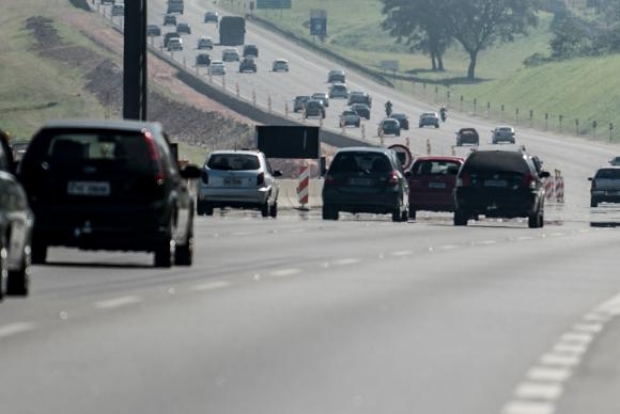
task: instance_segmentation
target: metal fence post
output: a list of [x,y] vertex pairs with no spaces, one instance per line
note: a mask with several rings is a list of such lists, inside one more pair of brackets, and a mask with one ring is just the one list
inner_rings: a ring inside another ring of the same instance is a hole
[[531,110],[530,109],[529,114],[530,128],[534,127],[533,126],[533,118],[534,112],[535,111]]
[[559,123],[559,131],[560,135],[562,133],[562,129],[563,115],[559,115],[558,119]]
[[579,133],[579,119],[575,119],[575,135],[577,136],[581,135]]
[[548,122],[549,114],[547,113],[545,113],[545,131],[549,130],[548,129]]
[[478,114],[477,113],[477,98],[474,98],[473,102],[474,110],[474,115]]

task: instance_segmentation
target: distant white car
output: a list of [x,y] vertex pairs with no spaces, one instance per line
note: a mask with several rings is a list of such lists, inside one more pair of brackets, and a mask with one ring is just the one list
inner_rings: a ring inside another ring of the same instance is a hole
[[197,48],[201,50],[204,49],[213,49],[214,47],[214,43],[212,39],[212,38],[204,36],[203,36],[198,39]]
[[182,51],[183,49],[183,40],[180,38],[171,38],[168,42],[167,49],[168,47],[168,51]]
[[229,49],[224,49],[222,53],[222,61],[226,62],[235,61],[240,61],[240,56],[238,50],[234,48],[227,48]]
[[609,160],[609,164],[613,166],[620,166],[620,155]]
[[283,71],[288,72],[289,70],[289,64],[288,60],[284,59],[276,59],[273,63],[272,67],[272,71],[274,72]]
[[210,66],[208,68],[208,74],[211,75],[225,75],[226,73],[226,67],[224,62],[220,60],[215,60],[217,61],[212,61]]

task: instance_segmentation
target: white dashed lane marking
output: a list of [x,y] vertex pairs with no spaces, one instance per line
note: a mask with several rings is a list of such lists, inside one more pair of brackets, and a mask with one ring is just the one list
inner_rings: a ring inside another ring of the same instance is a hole
[[541,364],[545,365],[554,366],[573,367],[577,365],[581,362],[581,357],[578,355],[567,355],[556,353],[549,353],[542,356],[540,360]]
[[362,260],[354,258],[353,258],[347,258],[343,259],[337,260],[332,263],[335,265],[342,266],[354,264],[358,263]]
[[33,330],[36,328],[36,324],[25,322],[16,322],[8,325],[0,326],[0,339],[8,337]]
[[270,273],[271,276],[280,277],[284,277],[293,275],[297,274],[301,272],[301,270],[296,268],[292,268],[288,269],[282,269],[274,271]]
[[391,256],[397,257],[401,257],[406,256],[413,254],[413,252],[408,250],[404,250],[402,251],[396,251],[391,253],[390,252]]
[[543,381],[562,382],[566,381],[570,377],[572,373],[570,369],[560,368],[534,367],[527,372],[527,378],[532,381]]
[[557,400],[561,395],[563,391],[563,387],[558,384],[550,384],[526,382],[519,385],[515,391],[515,396],[522,399],[551,400]]
[[192,288],[192,290],[199,291],[206,291],[219,289],[229,287],[232,285],[230,282],[222,281],[213,281],[215,282],[210,282],[197,285]]
[[543,402],[539,402],[519,401],[517,402],[513,402],[507,405],[502,412],[502,414],[553,414],[555,410],[555,406],[553,403]]
[[142,298],[135,296],[126,296],[117,298],[103,301],[95,302],[93,306],[97,309],[114,309],[133,304],[142,303]]

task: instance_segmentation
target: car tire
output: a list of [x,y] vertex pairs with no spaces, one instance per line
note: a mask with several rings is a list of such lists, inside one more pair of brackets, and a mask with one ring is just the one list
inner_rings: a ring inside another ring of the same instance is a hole
[[262,217],[269,217],[270,209],[270,207],[268,201],[267,201],[262,205],[261,205],[260,209]]
[[397,131],[395,135],[398,136],[400,136],[400,131]]
[[174,242],[172,239],[172,230],[170,229],[166,235],[162,239],[157,242],[154,253],[154,266],[158,268],[168,268],[172,267],[173,261],[173,257],[176,257],[175,250]]
[[196,212],[197,216],[200,216],[205,215],[205,202],[200,200],[197,200],[196,207]]
[[410,206],[408,215],[409,219],[414,220],[416,220],[417,212],[417,210],[413,207]]
[[435,124],[435,127],[436,129],[439,128],[439,124]]
[[208,202],[204,202],[204,215],[209,216],[213,216],[214,212],[214,208],[213,204]]
[[421,124],[419,124],[419,128],[422,128],[424,126]]
[[31,260],[31,247],[27,245],[22,253],[22,263],[20,269],[8,272],[7,288],[6,291],[7,295],[16,296],[21,296],[23,297],[28,296],[30,284]]
[[468,222],[468,216],[463,212],[459,210],[455,210],[453,220],[454,226],[467,226]]
[[277,218],[278,209],[278,205],[277,202],[273,202],[275,203],[270,207],[269,212],[269,216],[273,218]]
[[401,212],[401,222],[406,223],[408,222],[409,216],[409,211],[410,210],[406,209]]
[[539,228],[541,223],[541,217],[542,213],[541,211],[541,207],[538,207],[536,211],[528,216],[528,227],[532,229]]
[[31,259],[33,264],[44,264],[46,263],[48,247],[45,243],[41,242],[36,242],[36,238],[32,245]]
[[176,246],[175,253],[175,265],[184,266],[191,266],[193,262],[194,241],[193,230],[193,221],[190,221],[187,237],[184,245],[180,246]]
[[339,218],[339,213],[337,208],[329,206],[324,205],[322,208],[322,219],[324,220],[328,220],[337,221]]
[[392,222],[401,222],[402,220],[402,209],[403,208],[399,207],[392,211]]
[[591,208],[595,208],[598,207],[599,202],[595,198],[591,198],[590,205]]

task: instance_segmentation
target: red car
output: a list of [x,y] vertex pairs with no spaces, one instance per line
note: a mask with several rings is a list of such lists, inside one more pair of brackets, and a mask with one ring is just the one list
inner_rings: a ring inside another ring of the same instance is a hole
[[429,156],[425,157],[417,157],[411,169],[407,174],[410,190],[409,194],[410,212],[409,217],[415,219],[417,210],[449,212],[454,211],[453,198],[452,192],[455,186],[457,173],[464,162],[463,158],[444,156]]

